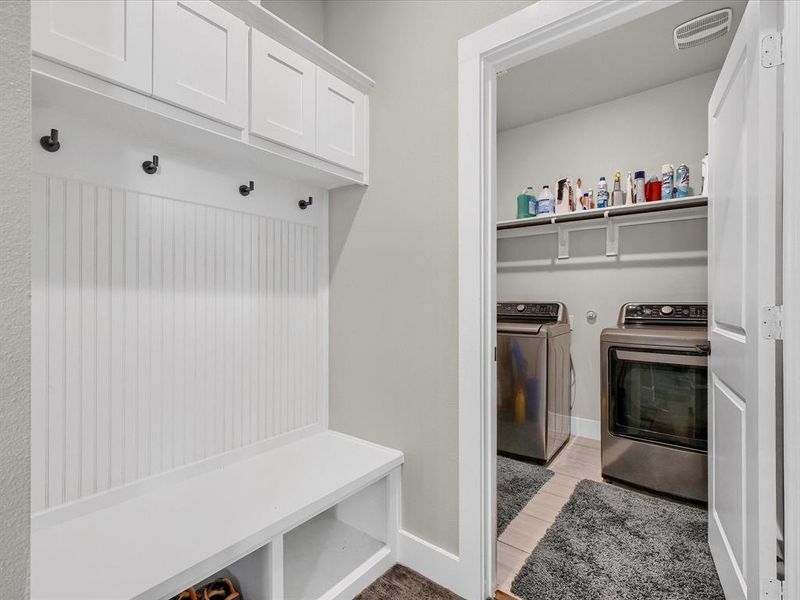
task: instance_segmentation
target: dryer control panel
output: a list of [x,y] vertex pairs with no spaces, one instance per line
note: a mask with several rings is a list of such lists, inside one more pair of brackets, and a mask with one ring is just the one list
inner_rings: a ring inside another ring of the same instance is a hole
[[507,302],[497,302],[497,318],[500,320],[523,320],[545,322],[557,321],[562,314],[561,309],[562,305],[558,303]]
[[628,324],[645,323],[649,324],[658,323],[679,325],[680,324],[689,324],[706,325],[708,313],[707,304],[682,303],[660,304],[650,304],[628,303],[623,306],[620,317],[620,324]]

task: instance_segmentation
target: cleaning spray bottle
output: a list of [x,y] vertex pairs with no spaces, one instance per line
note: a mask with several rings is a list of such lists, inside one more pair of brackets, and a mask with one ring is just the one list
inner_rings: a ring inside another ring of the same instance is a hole
[[625,204],[630,205],[634,204],[635,200],[633,176],[631,171],[628,171],[627,176],[626,185]]
[[621,172],[617,171],[614,177],[614,187],[611,196],[611,206],[619,206],[624,204],[624,198],[623,193],[621,189]]

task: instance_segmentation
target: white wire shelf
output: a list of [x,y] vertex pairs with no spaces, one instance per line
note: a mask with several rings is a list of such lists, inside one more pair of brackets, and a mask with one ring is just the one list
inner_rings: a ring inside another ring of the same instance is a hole
[[634,215],[692,208],[707,206],[708,200],[707,196],[698,195],[681,198],[648,202],[640,204],[615,206],[611,207],[585,210],[567,213],[542,215],[534,217],[501,221],[497,223],[497,230],[500,231],[588,220],[595,219],[611,218],[626,215]]

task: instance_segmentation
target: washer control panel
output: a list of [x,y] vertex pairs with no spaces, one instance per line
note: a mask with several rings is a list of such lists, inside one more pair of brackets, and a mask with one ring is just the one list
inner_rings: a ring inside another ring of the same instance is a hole
[[630,303],[623,306],[622,322],[627,324],[642,323],[671,323],[678,324],[682,323],[693,324],[707,324],[708,312],[707,304],[688,304],[684,303],[662,304],[646,304]]
[[556,303],[505,302],[497,302],[497,315],[498,319],[518,319],[543,321],[553,321],[559,319],[560,304]]

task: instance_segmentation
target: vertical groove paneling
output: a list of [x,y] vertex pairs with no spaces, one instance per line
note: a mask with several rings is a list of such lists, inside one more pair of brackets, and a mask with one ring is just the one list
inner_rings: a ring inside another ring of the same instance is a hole
[[139,454],[138,437],[138,412],[141,405],[138,395],[138,346],[137,341],[139,333],[139,318],[137,302],[139,287],[138,269],[139,209],[139,195],[126,191],[124,198],[124,234],[123,253],[124,275],[123,293],[124,349],[124,415],[123,419],[124,433],[124,453],[123,480],[127,482],[137,479]]
[[48,226],[50,238],[48,246],[48,303],[47,330],[48,338],[45,350],[48,356],[48,382],[46,399],[47,407],[46,423],[47,451],[46,506],[65,503],[63,461],[66,456],[66,448],[63,426],[66,422],[64,409],[66,344],[65,333],[65,229],[66,225],[65,210],[66,190],[64,181],[51,181],[49,188],[49,221]]
[[96,253],[95,257],[96,277],[96,310],[94,316],[96,323],[95,381],[96,385],[95,406],[96,428],[95,455],[95,488],[98,492],[110,489],[112,406],[116,404],[115,399],[111,395],[111,290],[111,190],[100,186],[97,190],[96,217]]
[[111,194],[110,215],[110,346],[110,372],[109,377],[110,423],[109,444],[110,450],[109,473],[109,487],[116,487],[124,483],[125,409],[125,356],[127,347],[125,333],[125,219],[124,194],[122,190],[114,189]]
[[[64,247],[65,283],[64,287],[65,327],[65,346],[67,350],[64,357],[65,392],[63,432],[65,445],[64,462],[64,501],[73,501],[81,496],[82,470],[81,464],[82,460],[81,435],[72,435],[74,431],[81,432],[82,416],[81,354],[68,350],[80,343],[82,318],[81,305],[81,221],[82,185],[69,181],[66,186],[64,230],[65,234]],[[74,231],[78,235],[70,235]]]
[[311,374],[318,372],[317,227],[41,175],[36,175],[33,188],[33,368],[32,503],[34,512],[47,509],[318,422],[317,383]]

